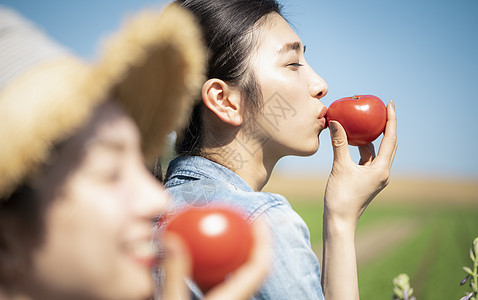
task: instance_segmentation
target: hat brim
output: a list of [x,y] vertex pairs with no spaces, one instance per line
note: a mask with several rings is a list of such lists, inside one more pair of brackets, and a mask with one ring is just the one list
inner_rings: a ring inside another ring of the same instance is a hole
[[135,121],[140,130],[145,158],[148,163],[161,154],[167,134],[182,127],[187,119],[204,78],[205,52],[199,29],[190,13],[176,5],[169,5],[161,11],[145,11],[134,16],[118,32],[108,39],[97,62],[89,65],[72,56],[62,56],[35,66],[17,78],[0,93],[0,118],[5,126],[0,126],[0,139],[6,143],[0,150],[0,198],[7,197],[41,165],[48,161],[52,146],[71,135],[88,120],[97,105],[110,98],[120,103],[124,109]]
[[200,31],[191,14],[179,6],[170,4],[160,16],[153,12],[145,12],[140,14],[133,19],[116,35],[110,39],[100,61],[89,80],[93,83],[104,82],[106,86],[104,90],[110,90],[113,96],[135,120],[142,135],[142,144],[146,160],[149,162],[161,152],[165,137],[171,131],[180,129],[185,123],[193,106],[193,102],[200,93],[200,88],[204,80],[205,52]]

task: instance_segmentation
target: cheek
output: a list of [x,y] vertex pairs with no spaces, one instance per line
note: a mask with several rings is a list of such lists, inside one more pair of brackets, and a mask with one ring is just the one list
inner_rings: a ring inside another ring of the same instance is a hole
[[318,150],[319,144],[320,123],[319,122],[316,115],[311,112],[315,112],[315,107],[308,107],[304,106],[302,107],[298,107],[295,115],[288,120],[284,122],[280,132],[281,134],[279,138],[284,145],[291,149],[289,154],[304,156],[302,155],[312,155]]
[[[108,231],[112,233],[119,231],[121,227],[124,227],[129,220],[131,211],[129,203],[126,199],[128,198],[128,191],[120,186],[108,184],[78,184],[72,192],[71,197],[77,205],[77,209],[85,216],[85,221],[83,224],[85,228],[97,226],[97,230],[102,231]],[[79,217],[80,212],[76,213]]]
[[278,95],[278,96],[283,98],[286,101],[290,102],[289,105],[294,105],[293,100],[297,98],[302,98],[307,90],[303,85],[298,74],[290,74],[294,76],[287,76],[274,70],[272,70],[269,74],[265,74],[260,83],[262,90],[264,104],[271,100]]
[[44,245],[36,257],[36,266],[41,279],[46,286],[51,286],[55,289],[63,289],[94,290],[101,289],[102,284],[106,286],[115,277],[114,273],[121,257],[119,245],[120,235],[124,226],[122,221],[127,219],[127,211],[117,204],[111,192],[101,191],[97,187],[78,184],[75,189],[70,189],[65,192],[64,196],[54,201],[47,215]]

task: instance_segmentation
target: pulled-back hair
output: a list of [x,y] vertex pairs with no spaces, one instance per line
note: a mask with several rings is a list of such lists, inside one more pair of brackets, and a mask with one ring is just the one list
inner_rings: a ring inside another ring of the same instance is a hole
[[[248,68],[249,58],[257,43],[257,37],[252,34],[255,27],[266,16],[271,13],[281,13],[281,6],[274,0],[176,0],[175,2],[186,8],[194,14],[202,29],[204,39],[208,47],[208,55],[207,78],[219,78],[231,85],[239,88],[245,95],[248,102],[245,104],[249,111],[257,111],[261,106],[262,97],[255,76]],[[189,123],[183,132],[178,134],[175,151],[180,155],[199,155],[202,149],[205,135],[202,117],[204,104],[199,100],[193,109]]]

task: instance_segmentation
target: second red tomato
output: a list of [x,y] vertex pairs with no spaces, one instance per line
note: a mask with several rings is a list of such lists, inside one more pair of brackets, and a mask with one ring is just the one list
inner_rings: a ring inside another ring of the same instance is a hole
[[247,260],[250,254],[253,242],[251,226],[238,211],[224,207],[205,207],[201,208],[193,207],[177,213],[168,223],[166,230],[180,235],[187,245],[192,257],[193,265],[193,278],[196,283],[203,291],[207,291],[225,279],[227,275],[231,273]]

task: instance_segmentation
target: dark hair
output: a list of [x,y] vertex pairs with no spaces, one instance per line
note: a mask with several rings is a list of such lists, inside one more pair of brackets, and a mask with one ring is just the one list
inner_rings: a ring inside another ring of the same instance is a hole
[[[53,203],[54,195],[62,192],[61,188],[69,177],[67,173],[76,168],[83,158],[81,149],[75,146],[76,155],[70,168],[60,168],[59,173],[55,167],[61,165],[60,158],[62,153],[66,152],[66,146],[72,137],[68,136],[51,146],[49,159],[32,171],[29,177],[25,178],[12,194],[0,198],[0,288],[7,288],[30,268],[31,260],[36,249],[43,243],[45,238],[47,212]],[[53,180],[55,184],[51,186],[45,186],[43,179]],[[19,251],[19,247],[24,251]]]
[[[175,2],[186,8],[193,13],[201,26],[204,38],[208,48],[208,55],[207,78],[219,78],[231,85],[239,87],[245,94],[248,100],[246,106],[251,111],[259,109],[261,105],[261,94],[253,73],[248,70],[248,59],[258,39],[252,36],[253,27],[267,15],[271,13],[281,14],[281,6],[274,0],[176,0]],[[202,101],[198,101],[193,110],[188,124],[183,133],[178,134],[175,151],[180,155],[199,155],[202,149],[205,134],[203,129],[202,112],[204,108]]]
[[33,252],[45,236],[43,232],[44,228],[42,220],[44,213],[42,204],[38,194],[33,188],[28,185],[22,185],[11,195],[0,200],[0,288],[7,289],[13,285],[18,276],[24,276],[25,270],[28,270],[31,258],[28,254]]

